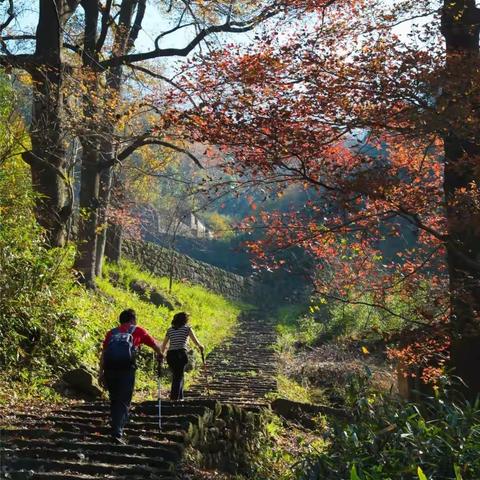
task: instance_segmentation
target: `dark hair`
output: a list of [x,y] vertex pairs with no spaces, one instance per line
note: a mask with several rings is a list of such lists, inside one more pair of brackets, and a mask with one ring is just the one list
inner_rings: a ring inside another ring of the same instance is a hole
[[123,311],[122,311],[119,317],[119,320],[121,324],[127,323],[130,322],[135,322],[136,320],[136,314],[134,310],[132,309],[127,309]]
[[187,324],[189,317],[188,313],[184,312],[179,312],[174,315],[172,322],[172,327],[176,329],[177,329]]

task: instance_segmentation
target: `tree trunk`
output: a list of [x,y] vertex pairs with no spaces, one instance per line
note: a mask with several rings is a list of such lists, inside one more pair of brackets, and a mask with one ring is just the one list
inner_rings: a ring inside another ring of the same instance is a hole
[[108,260],[114,263],[118,263],[121,259],[123,239],[123,230],[121,226],[114,224],[110,224],[107,230],[106,246],[105,251],[105,255]]
[[[90,209],[91,213],[80,229],[79,234],[79,256],[76,265],[87,283],[94,285],[95,275],[101,274],[105,249],[107,242],[107,234],[102,226],[107,220],[107,210],[110,199],[111,180],[113,164],[107,167],[101,166],[104,162],[109,163],[113,160],[114,150],[113,142],[114,126],[108,119],[108,113],[104,118],[106,125],[91,125],[91,136],[95,129],[102,135],[102,139],[97,150],[97,177],[93,177],[93,168],[88,170],[92,173],[82,177],[82,190],[85,189],[86,194],[95,195],[91,202],[85,196],[84,203],[80,202],[80,208]],[[122,0],[119,16],[119,27],[116,33],[112,52],[113,56],[122,55],[131,48],[138,34],[137,28],[132,28],[132,19],[137,4],[145,5],[137,0]],[[84,67],[94,67],[97,60],[96,44],[99,9],[97,0],[83,0],[82,4],[86,12]],[[121,93],[121,87],[123,76],[123,66],[115,66],[106,72],[106,94],[110,98],[109,108],[113,109],[118,103]],[[92,118],[95,114],[95,105],[91,105],[91,99],[89,96],[86,100],[86,110],[90,111]],[[144,9],[139,7],[135,22],[135,26],[143,21]],[[91,86],[95,92],[99,92],[98,73],[96,80]],[[84,181],[93,183],[83,186]],[[101,171],[101,180],[98,176]],[[93,160],[88,162],[93,164]]]
[[66,142],[63,130],[64,102],[62,89],[63,75],[62,49],[63,45],[63,26],[75,7],[74,2],[67,3],[62,0],[39,0],[39,19],[36,32],[35,66],[30,69],[33,85],[32,119],[30,128],[31,150],[23,155],[24,160],[30,165],[34,190],[39,194],[35,209],[37,221],[46,230],[47,242],[50,246],[63,246],[65,242],[67,225],[72,212],[73,197],[68,184],[66,169]]
[[97,277],[102,275],[104,257],[107,238],[108,222],[107,213],[108,215],[108,207],[110,203],[110,196],[112,184],[113,168],[107,168],[102,171],[100,177],[100,193],[99,198],[100,202],[100,206],[98,214],[98,220],[99,232],[97,240],[96,262],[95,273]]
[[460,190],[474,194],[472,186],[479,185],[478,162],[480,155],[480,136],[478,130],[480,119],[477,106],[479,53],[479,14],[473,0],[452,2],[449,0],[444,3],[442,18],[442,31],[446,44],[446,67],[443,100],[446,106],[445,119],[449,129],[443,134],[445,159],[444,184],[449,241],[448,248],[448,266],[450,283],[452,344],[451,349],[451,364],[455,375],[459,376],[467,385],[470,393],[474,395],[480,391],[480,377],[477,372],[480,360],[480,233],[474,218],[475,212],[458,199]]
[[99,202],[100,168],[99,164],[100,158],[100,136],[98,130],[102,128],[98,123],[98,107],[96,98],[94,94],[98,94],[100,85],[100,73],[96,70],[98,56],[96,52],[97,32],[97,27],[99,16],[99,3],[95,0],[81,0],[85,12],[84,47],[82,59],[84,76],[81,80],[85,83],[87,93],[83,97],[83,110],[85,126],[80,138],[82,146],[82,162],[79,207],[80,211],[77,241],[77,254],[74,267],[78,273],[81,281],[91,288],[95,288],[96,257],[97,247],[97,225]]
[[77,244],[77,254],[74,267],[78,273],[81,281],[91,288],[95,288],[95,277],[97,234],[97,224],[99,201],[99,183],[100,177],[98,163],[98,150],[95,143],[84,143],[83,148],[81,176],[81,181],[80,198],[79,202],[80,208]]

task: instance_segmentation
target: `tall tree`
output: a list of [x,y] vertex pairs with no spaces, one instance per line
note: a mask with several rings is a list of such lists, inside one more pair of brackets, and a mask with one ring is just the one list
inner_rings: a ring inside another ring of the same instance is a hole
[[[478,124],[479,77],[478,60],[479,12],[474,2],[412,2],[408,0],[391,5],[378,2],[353,6],[351,10],[333,8],[294,33],[272,34],[258,47],[215,52],[198,60],[196,77],[202,80],[192,84],[190,71],[182,83],[189,95],[203,100],[201,109],[193,109],[183,118],[193,141],[216,145],[221,154],[229,153],[225,168],[254,176],[275,195],[281,194],[287,184],[297,183],[316,192],[303,208],[289,213],[253,213],[251,221],[266,233],[262,240],[249,245],[262,261],[275,262],[275,252],[299,244],[316,259],[318,268],[314,281],[319,294],[334,301],[366,304],[425,329],[431,338],[419,349],[425,357],[428,349],[444,352],[450,343],[451,365],[475,393],[480,391],[480,382],[472,367],[479,361],[479,237],[478,150],[480,143]],[[401,237],[406,231],[415,232],[416,244],[402,247],[387,258],[382,250],[382,239]],[[416,17],[424,20],[409,36],[396,31],[399,25],[410,24]],[[400,310],[388,301],[393,293],[402,295],[407,308]]]
[[37,203],[36,212],[38,221],[48,232],[48,242],[53,246],[64,245],[67,225],[71,214],[73,200],[67,173],[66,160],[67,139],[63,128],[64,106],[63,88],[64,74],[67,67],[63,59],[64,40],[63,29],[78,5],[79,0],[39,0],[39,8],[38,23],[35,35],[35,49],[33,53],[12,54],[7,45],[9,40],[25,40],[25,36],[5,35],[5,32],[15,20],[16,10],[13,0],[9,0],[6,19],[0,26],[0,47],[4,54],[0,56],[0,65],[10,69],[15,68],[26,69],[33,79],[32,96],[32,116],[30,128],[31,150],[24,153],[24,160],[30,165],[33,185],[40,195]]
[[[334,2],[324,2],[271,0],[242,2],[230,1],[213,2],[208,6],[202,1],[159,2],[163,17],[177,20],[171,27],[154,33],[153,47],[144,51],[135,51],[136,40],[150,12],[157,6],[144,0],[123,0],[118,3],[108,0],[101,2],[90,0],[39,0],[38,26],[35,34],[27,35],[14,25],[19,1],[10,0],[5,11],[6,19],[0,26],[0,65],[27,70],[34,80],[33,118],[31,123],[32,149],[24,155],[32,168],[32,176],[36,190],[40,193],[37,211],[39,222],[46,228],[51,245],[64,244],[66,227],[71,217],[73,197],[67,172],[66,150],[67,132],[64,124],[66,103],[64,87],[65,74],[71,75],[84,84],[82,98],[83,116],[78,127],[81,132],[82,156],[81,218],[79,229],[79,251],[76,266],[85,282],[93,284],[96,268],[101,262],[104,239],[100,243],[97,251],[97,233],[100,187],[104,206],[108,201],[108,192],[111,175],[109,170],[119,157],[126,158],[123,151],[116,156],[118,138],[112,140],[115,129],[114,113],[122,84],[125,80],[124,69],[142,68],[144,72],[150,72],[149,68],[137,64],[162,58],[187,56],[198,46],[219,34],[246,32],[276,15],[285,15],[290,11],[307,11],[320,3],[325,7]],[[160,129],[155,129],[155,135],[150,131],[143,132],[140,139],[127,146],[125,152],[130,152],[141,145],[162,141],[165,147],[179,148],[159,138]],[[164,42],[184,29],[191,32],[191,39],[182,46],[163,47]],[[26,47],[14,53],[10,45],[32,39],[36,46],[34,54],[25,53]],[[67,25],[68,20],[77,13],[75,23]],[[78,23],[83,24],[83,34],[78,34]],[[81,4],[83,15],[76,11]],[[156,74],[157,79],[165,78]],[[100,171],[103,177],[100,183]]]
[[[479,163],[480,157],[480,113],[478,108],[479,96],[478,86],[480,61],[479,52],[480,12],[474,0],[462,1],[445,1],[442,8],[441,29],[445,42],[446,52],[445,79],[443,83],[444,127],[442,134],[445,158],[444,185],[448,238],[447,250],[450,286],[452,330],[452,362],[458,375],[477,392],[480,392],[480,380],[476,367],[480,359],[480,234],[478,222],[478,207],[480,179]],[[462,201],[461,195],[469,199]]]

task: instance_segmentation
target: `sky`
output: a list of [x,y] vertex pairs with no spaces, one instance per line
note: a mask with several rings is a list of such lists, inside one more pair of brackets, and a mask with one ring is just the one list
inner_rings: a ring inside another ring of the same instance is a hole
[[[172,15],[162,13],[158,5],[162,2],[158,0],[148,2],[147,13],[143,23],[143,27],[136,43],[136,51],[141,52],[153,50],[155,39],[160,32],[164,32],[175,26],[176,22],[172,19]],[[34,33],[38,19],[38,0],[15,0],[15,6],[22,12],[11,29],[13,33]],[[182,29],[164,38],[161,43],[161,48],[170,47],[181,48],[189,43],[195,37],[195,30],[191,27]],[[253,32],[242,34],[223,34],[222,40],[238,44],[247,44],[252,41],[254,34]],[[175,65],[186,60],[182,57],[161,58],[160,63],[161,67],[166,75],[173,74]],[[403,34],[407,33],[411,29],[411,24],[405,23],[397,27],[398,33]],[[0,0],[0,19],[5,18],[4,12],[9,3]],[[22,48],[32,51],[35,45],[31,41],[28,46],[22,45]],[[385,0],[388,4],[392,0]],[[8,43],[11,47],[12,42]],[[82,11],[80,6],[79,11]]]
[[[160,32],[166,31],[175,26],[176,22],[172,22],[171,15],[162,14],[159,7],[151,5],[154,2],[148,2],[147,13],[143,23],[143,27],[136,43],[136,50],[140,52],[154,50],[154,40]],[[34,32],[38,21],[38,0],[22,0],[14,2],[19,11],[21,11],[15,23],[11,25],[9,33],[17,34]],[[186,45],[195,37],[195,30],[191,27],[185,28],[165,37],[160,44],[162,48],[169,47],[181,48]],[[233,42],[244,42],[249,40],[251,34],[231,34],[229,36]],[[0,1],[0,19],[6,18],[4,13],[7,7],[6,2]],[[171,63],[182,59],[177,58],[167,60]],[[33,42],[26,48],[33,49]],[[11,41],[8,45],[12,45]]]

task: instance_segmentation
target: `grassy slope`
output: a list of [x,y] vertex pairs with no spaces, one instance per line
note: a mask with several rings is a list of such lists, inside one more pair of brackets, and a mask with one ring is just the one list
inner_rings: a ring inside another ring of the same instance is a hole
[[[131,280],[142,280],[158,290],[167,291],[168,279],[155,277],[143,271],[131,262],[123,261],[119,266],[107,265],[105,269],[105,276],[98,280],[98,292],[88,291],[78,285],[72,288],[60,309],[74,314],[76,321],[75,339],[72,352],[80,362],[96,371],[101,343],[107,331],[118,324],[118,314],[125,308],[133,308],[137,313],[139,325],[144,326],[157,340],[162,340],[174,313],[163,307],[157,307],[140,299],[137,295],[129,291],[126,287]],[[225,298],[209,291],[200,286],[175,282],[172,293],[182,305],[181,309],[191,314],[191,324],[194,328],[199,339],[205,346],[208,352],[231,335],[239,313],[249,306]],[[44,397],[57,398],[48,387],[53,379],[30,377],[17,385],[6,385],[9,390],[0,395],[0,403],[14,396],[19,398]],[[144,347],[137,380],[137,396],[153,395],[155,383],[151,350]],[[108,272],[116,272],[120,277],[122,285],[115,287],[108,279]]]
[[[101,293],[94,294],[79,288],[69,300],[72,308],[76,309],[80,318],[78,339],[76,350],[85,363],[90,366],[96,366],[100,342],[107,330],[117,325],[118,314],[125,308],[133,308],[137,312],[139,324],[146,328],[156,339],[162,340],[174,314],[164,307],[157,307],[140,299],[137,295],[127,290],[131,280],[142,280],[160,291],[167,291],[168,279],[156,277],[142,270],[131,262],[123,261],[119,266],[107,265],[105,269],[105,276],[97,282]],[[181,309],[190,313],[191,323],[199,339],[205,346],[208,352],[231,335],[239,314],[246,306],[226,299],[199,286],[175,282],[172,293],[182,305]],[[150,356],[150,362],[144,361],[138,375],[137,390],[140,394],[150,392],[154,386],[154,376],[151,369],[151,349],[143,349],[144,360]],[[116,272],[120,277],[120,285],[116,287],[111,284],[108,279],[109,272]]]

